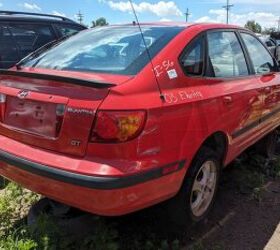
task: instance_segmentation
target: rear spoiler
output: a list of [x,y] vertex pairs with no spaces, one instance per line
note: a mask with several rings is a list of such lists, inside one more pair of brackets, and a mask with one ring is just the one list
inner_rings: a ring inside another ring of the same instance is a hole
[[116,84],[113,84],[100,81],[92,80],[88,80],[77,78],[63,76],[53,75],[44,74],[29,72],[28,72],[9,70],[0,69],[0,76],[5,75],[23,77],[35,79],[46,80],[61,82],[90,87],[103,89],[104,88],[108,88],[116,86]]

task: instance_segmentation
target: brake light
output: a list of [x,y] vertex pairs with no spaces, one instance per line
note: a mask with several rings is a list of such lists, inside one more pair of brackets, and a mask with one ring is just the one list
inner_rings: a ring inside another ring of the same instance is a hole
[[66,106],[62,104],[58,104],[56,108],[56,133],[57,137],[59,133],[60,132],[63,121]]
[[97,114],[95,125],[92,132],[91,141],[96,142],[124,142],[135,138],[142,132],[144,125],[146,117],[146,111],[99,111]]
[[6,95],[4,94],[0,94],[0,121],[2,122],[4,121],[5,109],[6,99]]

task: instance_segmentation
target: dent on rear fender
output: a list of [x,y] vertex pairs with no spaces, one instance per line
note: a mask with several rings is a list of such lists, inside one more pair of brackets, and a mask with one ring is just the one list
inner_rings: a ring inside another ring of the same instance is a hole
[[[161,150],[160,142],[159,137],[160,139],[160,127],[157,120],[156,121],[155,117],[150,117],[147,122],[145,127],[143,131],[140,135],[137,140],[137,155],[138,157],[153,156],[159,155]],[[157,162],[158,161],[154,162],[157,163]]]

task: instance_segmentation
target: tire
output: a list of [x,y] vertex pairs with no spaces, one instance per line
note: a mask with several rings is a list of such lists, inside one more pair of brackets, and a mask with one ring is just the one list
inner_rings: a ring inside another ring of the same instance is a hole
[[9,182],[9,181],[4,178],[5,177],[0,176],[0,190],[5,189],[5,188]]
[[257,153],[269,159],[273,159],[276,154],[276,152],[278,141],[279,135],[278,137],[278,132],[279,131],[275,130],[269,134],[262,139],[258,142],[256,143],[255,148],[256,153]]
[[[189,222],[197,223],[203,221],[207,216],[211,210],[213,206],[215,200],[219,182],[221,169],[221,156],[219,155],[210,148],[206,147],[202,147],[198,153],[189,169],[184,181],[182,188],[178,195],[171,201],[172,203],[168,212],[174,222],[175,219],[177,224]],[[208,171],[209,176],[209,180],[212,180],[212,185],[208,181],[208,186],[204,186],[204,184],[207,172],[207,168],[210,172]],[[201,206],[201,209],[198,208]]]

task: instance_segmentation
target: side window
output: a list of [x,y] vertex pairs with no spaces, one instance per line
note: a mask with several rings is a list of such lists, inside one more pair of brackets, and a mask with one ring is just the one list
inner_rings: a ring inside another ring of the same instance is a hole
[[250,34],[246,33],[241,33],[241,35],[243,39],[248,51],[253,64],[254,69],[256,74],[263,74],[275,71],[275,65],[274,60],[270,54],[262,44],[259,40]]
[[228,77],[245,76],[249,74],[249,73],[246,61],[245,56],[242,49],[238,39],[235,33],[230,31],[219,31],[215,32],[210,32],[208,35],[208,40],[209,72],[212,77]]
[[58,24],[56,26],[57,30],[58,28],[59,33],[62,37],[66,36],[70,36],[75,34],[81,31],[82,29],[81,27],[68,25]]
[[198,39],[193,42],[180,59],[180,62],[183,68],[185,73],[188,75],[198,76],[202,75],[204,66],[204,41],[203,37],[199,37]]
[[50,27],[45,25],[41,25],[19,24],[10,24],[9,28],[21,52],[21,57],[25,57],[26,56],[30,53],[48,43],[56,39],[52,32]]
[[18,62],[20,58],[19,59],[18,49],[16,44],[10,32],[6,26],[4,25],[2,26],[0,26],[0,68],[9,68],[11,67]]

